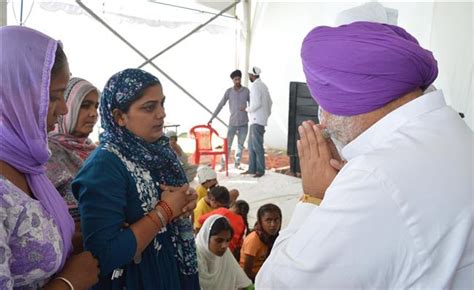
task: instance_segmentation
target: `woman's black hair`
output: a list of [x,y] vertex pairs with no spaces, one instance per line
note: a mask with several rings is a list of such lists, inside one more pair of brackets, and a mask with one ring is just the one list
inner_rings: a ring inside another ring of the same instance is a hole
[[117,107],[123,112],[127,114],[129,110],[131,105],[136,101],[143,97],[144,96],[147,89],[153,86],[162,84],[158,81],[156,81],[148,84],[139,90],[136,95],[132,98],[131,97],[130,101],[123,104],[121,104]]
[[221,218],[216,219],[211,227],[210,232],[209,238],[218,234],[224,231],[229,231],[231,234],[231,238],[234,234],[233,228],[231,226],[228,220],[224,217],[219,217]]
[[249,233],[250,231],[248,222],[249,204],[244,200],[237,200],[235,204],[235,206],[237,209],[237,214],[239,214],[243,218],[246,229],[246,232]]
[[55,55],[55,60],[53,66],[51,70],[51,75],[54,76],[55,76],[60,72],[66,67],[68,62],[67,59],[67,58],[61,46],[58,43]]

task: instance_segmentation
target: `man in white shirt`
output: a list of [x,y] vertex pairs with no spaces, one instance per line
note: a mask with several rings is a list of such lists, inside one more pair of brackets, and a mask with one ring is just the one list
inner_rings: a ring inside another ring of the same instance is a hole
[[[421,48],[416,40],[404,30],[396,26],[364,22],[358,22],[336,28],[316,27],[305,37],[301,52],[304,70],[311,93],[322,109],[322,125],[306,122],[298,129],[301,137],[298,144],[304,194],[320,206],[304,201],[297,205],[289,225],[281,233],[256,279],[256,289],[473,289],[474,264],[473,209],[473,133],[453,109],[446,105],[441,91],[422,93],[437,77],[437,63],[430,52]],[[342,168],[330,149],[327,133],[343,145],[342,156],[348,163]]]
[[265,173],[264,138],[265,128],[267,125],[268,119],[271,113],[272,102],[268,88],[260,79],[261,69],[254,66],[248,72],[250,80],[253,84],[250,90],[250,104],[247,109],[250,127],[248,151],[249,151],[249,169],[241,174],[254,174],[253,177],[262,177]]

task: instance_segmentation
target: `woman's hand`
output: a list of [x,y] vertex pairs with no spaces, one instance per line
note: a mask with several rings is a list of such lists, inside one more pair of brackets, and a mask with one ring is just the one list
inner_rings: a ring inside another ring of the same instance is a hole
[[75,289],[87,289],[89,288],[98,282],[98,276],[100,272],[98,262],[89,251],[88,251],[75,255],[71,256],[67,261],[62,271],[57,276],[63,277],[71,282]]
[[331,144],[323,135],[323,127],[315,124],[311,121],[305,121],[299,127],[300,140],[298,140],[297,145],[300,163],[303,187],[304,193],[317,198],[323,199],[326,190],[334,179],[338,172],[330,163],[331,159],[339,158],[339,156],[335,156],[331,149]]
[[189,187],[187,191],[187,194],[189,202],[186,204],[182,211],[183,211],[183,216],[189,216],[194,213],[193,212],[197,204],[197,197],[198,197],[197,193],[194,188],[190,187]]
[[184,214],[187,214],[191,211],[196,207],[196,203],[197,195],[194,189],[190,188],[187,184],[180,187],[176,187],[164,185],[160,186],[163,191],[161,195],[161,200],[167,203],[171,209],[173,214],[172,219],[180,216]]

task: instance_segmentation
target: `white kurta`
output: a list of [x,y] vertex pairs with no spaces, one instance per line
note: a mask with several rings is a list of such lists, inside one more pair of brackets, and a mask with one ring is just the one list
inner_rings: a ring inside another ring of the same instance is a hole
[[269,258],[265,262],[256,279],[256,289],[308,289],[329,288],[333,289],[376,288],[382,289],[395,288],[453,289],[466,288],[473,289],[474,271],[473,214],[473,133],[454,110],[446,105],[441,91],[435,91],[417,98],[386,116],[345,147],[342,152],[348,162],[329,187],[320,206],[300,203],[296,207],[292,219],[287,228],[281,231]]
[[259,78],[254,81],[250,90],[250,98],[249,106],[247,109],[249,120],[250,125],[254,124],[258,124],[263,126],[267,126],[268,119],[271,114],[272,104],[272,100],[268,88],[265,83],[262,82],[260,78]]

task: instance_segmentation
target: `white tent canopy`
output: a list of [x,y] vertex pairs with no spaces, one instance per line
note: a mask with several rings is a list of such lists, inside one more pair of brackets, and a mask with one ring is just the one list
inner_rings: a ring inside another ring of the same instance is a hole
[[[229,75],[237,67],[244,71],[248,64],[262,67],[261,78],[269,87],[274,103],[273,111],[265,137],[267,146],[285,149],[288,126],[289,81],[305,81],[299,56],[302,40],[309,30],[318,25],[334,25],[337,14],[343,10],[362,4],[362,2],[303,2],[243,1],[223,17],[218,18],[156,59],[154,63],[212,111],[220,100],[225,90],[232,85]],[[384,6],[398,10],[398,24],[417,38],[422,46],[432,51],[438,61],[440,73],[434,85],[444,91],[448,102],[456,110],[465,114],[468,125],[474,129],[473,104],[473,63],[472,59],[473,33],[472,17],[474,8],[471,2],[382,2]],[[112,74],[127,67],[137,67],[144,62],[142,58],[87,13],[75,1],[44,1],[36,2],[24,0],[24,25],[37,29],[63,41],[73,75],[86,78],[101,88]],[[83,1],[89,8],[149,58],[180,38],[234,1],[153,1]],[[145,69],[155,74],[162,80],[167,101],[167,122],[180,124],[179,132],[187,131],[192,125],[208,122],[210,115],[152,67],[146,64]],[[7,2],[7,24],[12,25],[19,24],[20,0]],[[163,2],[189,7],[197,10],[187,10],[160,4],[155,2]],[[220,114],[221,119],[227,122],[229,114],[226,107]],[[226,128],[216,122],[216,126],[223,134]]]

